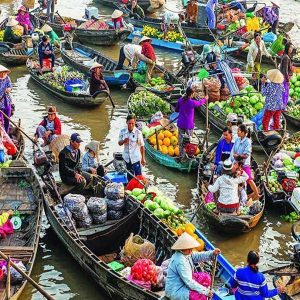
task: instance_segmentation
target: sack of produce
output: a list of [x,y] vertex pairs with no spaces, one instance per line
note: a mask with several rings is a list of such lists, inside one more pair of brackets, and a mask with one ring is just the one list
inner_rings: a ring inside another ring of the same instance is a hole
[[75,194],[67,194],[64,198],[64,203],[65,205],[69,210],[72,214],[80,213],[80,212],[83,208],[85,205],[85,198],[83,195]]
[[119,211],[123,210],[124,206],[125,206],[125,202],[124,198],[120,198],[122,199],[113,200],[107,199],[107,208],[110,212],[110,210]]
[[85,203],[81,211],[77,211],[74,213],[72,213],[73,216],[76,221],[78,227],[84,228],[88,228],[92,223],[92,218],[90,214],[88,213],[88,209]]
[[104,191],[107,198],[111,200],[116,200],[122,198],[124,198],[125,193],[123,184],[121,183],[117,183],[113,182],[107,184]]
[[220,98],[221,102],[223,100],[227,100],[230,96],[230,92],[227,86],[226,87],[226,84],[224,88],[220,90]]
[[208,79],[206,77],[203,81],[203,83],[206,88],[206,89],[208,92],[213,91],[219,91],[221,87],[221,83],[219,79],[216,77],[212,77]]
[[68,208],[66,207],[64,208],[62,204],[57,204],[55,207],[55,211],[68,227],[72,227],[72,222],[74,226],[76,226],[76,222],[75,221],[72,217],[72,215]]
[[109,210],[107,213],[107,219],[110,220],[119,220],[123,218],[124,214],[122,210]]
[[254,215],[258,214],[262,209],[262,203],[259,201],[254,201],[252,205],[249,208],[249,214]]
[[131,273],[132,279],[141,281],[146,282],[150,282],[151,285],[156,285],[157,283],[157,275],[156,266],[151,260],[147,259],[138,259],[134,264],[131,269]]
[[92,214],[92,218],[93,224],[97,224],[96,225],[100,224],[104,224],[107,220],[107,212],[103,213],[105,214]]
[[220,101],[220,92],[219,90],[217,91],[210,91],[208,92],[209,102],[215,102]]
[[191,84],[191,88],[195,91],[195,97],[198,99],[200,99],[204,97],[205,95],[204,91],[204,87],[201,81],[195,81]]
[[87,206],[90,213],[92,214],[96,214],[101,215],[106,213],[107,211],[107,202],[106,204],[107,199],[103,198],[95,197],[91,197],[87,202]]
[[[10,269],[10,278],[11,284],[17,284],[22,282],[23,280],[23,276],[15,269],[11,266]],[[17,261],[13,260],[13,263],[18,267],[24,272],[28,271],[27,270],[22,261]],[[3,271],[3,275],[4,274],[6,278],[7,276],[7,262],[5,261],[4,260],[3,265],[1,263],[1,267]]]
[[132,266],[138,259],[145,258],[150,260],[154,263],[156,258],[155,255],[155,245],[150,242],[137,235],[134,236],[132,232],[129,237],[126,241],[124,246],[121,252],[121,261],[127,266]]

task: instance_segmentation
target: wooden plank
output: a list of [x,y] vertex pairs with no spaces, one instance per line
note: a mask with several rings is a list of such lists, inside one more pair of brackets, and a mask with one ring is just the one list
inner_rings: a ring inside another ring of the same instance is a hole
[[15,246],[0,246],[0,251],[13,251],[11,250],[16,251],[34,251],[34,247],[30,246],[29,247]]

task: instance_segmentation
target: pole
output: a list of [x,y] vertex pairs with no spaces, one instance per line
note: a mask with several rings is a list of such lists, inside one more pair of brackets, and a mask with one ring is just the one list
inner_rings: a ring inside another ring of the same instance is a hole
[[[212,279],[211,284],[210,291],[212,291],[214,286],[215,276],[217,264],[217,259],[218,255],[215,255],[214,260],[213,268],[212,273]],[[210,298],[211,300],[211,297]]]
[[[1,250],[0,252],[0,257],[1,257],[5,260],[18,272],[30,283],[47,299],[50,300],[55,300],[52,296],[47,293],[44,289],[29,276],[22,270],[10,260],[10,257],[7,257]],[[7,271],[8,273],[9,275],[9,271]],[[10,270],[10,268],[7,269]],[[10,276],[7,277],[10,278]]]
[[8,256],[7,265],[7,276],[6,289],[6,293],[7,299],[10,299],[10,293],[11,283],[10,285],[11,274],[10,269],[11,265],[11,261],[10,256]]
[[113,107],[114,109],[115,107],[115,105],[109,92],[108,94],[107,94]]

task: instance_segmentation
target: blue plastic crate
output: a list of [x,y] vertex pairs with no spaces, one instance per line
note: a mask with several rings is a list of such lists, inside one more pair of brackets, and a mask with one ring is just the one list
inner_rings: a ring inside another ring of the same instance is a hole
[[123,183],[128,183],[127,177],[126,173],[121,173],[114,171],[110,172],[108,172],[104,177],[104,178],[112,181],[112,182]]

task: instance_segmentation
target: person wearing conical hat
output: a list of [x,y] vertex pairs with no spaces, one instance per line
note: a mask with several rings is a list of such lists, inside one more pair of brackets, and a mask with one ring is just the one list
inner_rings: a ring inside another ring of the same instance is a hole
[[89,92],[90,90],[90,95],[94,95],[94,94],[99,91],[106,90],[109,94],[110,92],[110,91],[108,86],[105,80],[102,72],[103,70],[103,65],[96,62],[94,62],[90,69],[91,73],[90,85]]
[[[263,129],[264,131],[268,131],[269,129],[270,120],[273,118],[273,130],[280,130],[281,126],[280,122],[280,118],[282,111],[284,108],[283,100],[284,86],[283,87],[284,78],[283,74],[277,69],[272,69],[267,72],[267,80],[266,77],[262,77],[262,84],[261,91],[262,95],[266,97],[265,101],[264,108],[265,109],[262,121]],[[268,78],[268,83],[267,81]]]
[[[8,75],[11,71],[2,65],[0,65],[0,110],[4,112],[8,117],[11,117],[12,107],[12,101],[10,95],[10,94],[12,90],[12,86],[10,78]],[[6,132],[8,133],[9,131],[9,120],[8,120],[0,113],[0,121],[4,127]]]
[[3,41],[5,42],[9,42],[15,44],[21,43],[22,41],[22,37],[18,35],[14,32],[14,30],[19,23],[14,17],[9,17],[4,31]]
[[100,142],[96,141],[92,141],[86,145],[85,149],[87,150],[83,157],[82,162],[82,169],[83,171],[103,177],[105,175],[105,171],[104,166],[100,164],[98,160],[99,160]]
[[120,29],[126,26],[125,25],[123,18],[123,12],[117,9],[115,10],[114,10],[111,16],[112,21],[114,26],[114,29]]
[[57,111],[55,106],[51,106],[49,107],[48,108],[48,113],[46,117],[45,115],[43,119],[40,123],[36,130],[35,137],[36,139],[41,138],[44,140],[44,145],[50,144],[52,140],[54,140],[59,134],[60,136],[62,132],[61,129],[61,122],[59,118],[57,116]]
[[30,17],[28,12],[25,6],[22,5],[18,10],[18,15],[17,13],[16,19],[19,23],[24,29],[24,33],[25,35],[30,33],[31,32],[33,28],[31,23],[30,21]]
[[44,24],[41,29],[44,33],[45,34],[49,36],[49,39],[51,44],[56,46],[59,47],[61,39],[60,41],[60,39],[53,29],[52,27],[47,24]]
[[192,291],[210,297],[213,295],[213,291],[207,286],[202,285],[193,278],[194,269],[195,269],[194,265],[200,262],[213,260],[215,256],[221,253],[220,249],[216,248],[213,251],[197,252],[192,251],[201,245],[191,236],[188,233],[184,232],[170,248],[175,251],[171,258],[168,268],[166,280],[165,291],[166,297],[171,300],[177,300],[190,299],[190,295]]

